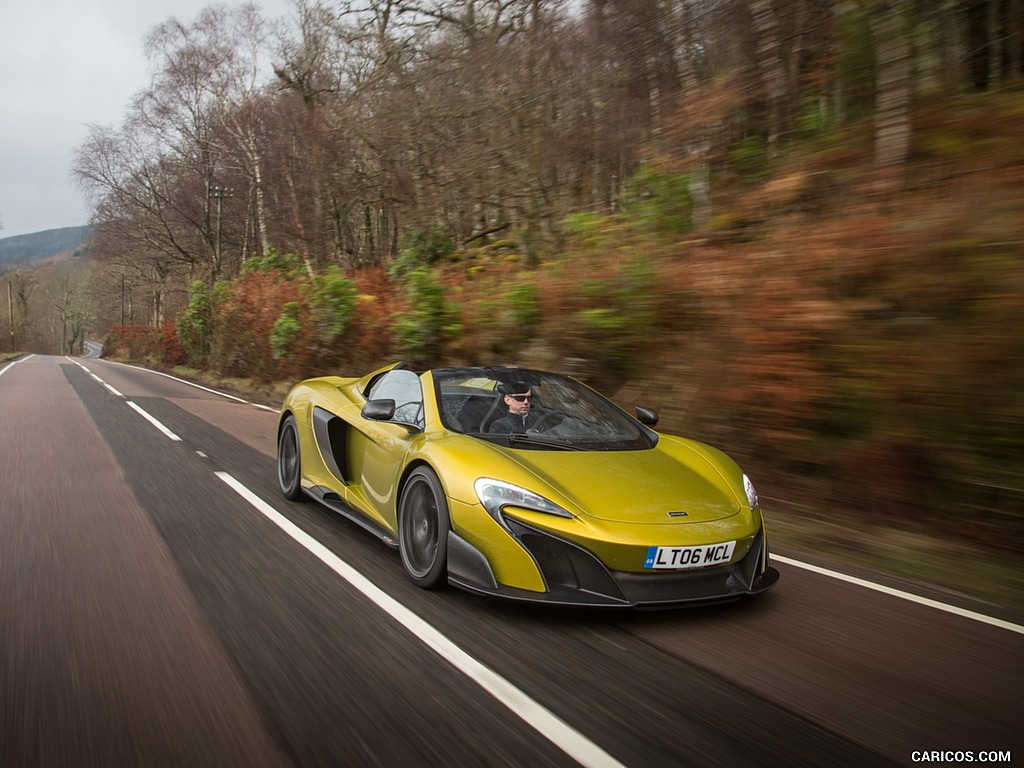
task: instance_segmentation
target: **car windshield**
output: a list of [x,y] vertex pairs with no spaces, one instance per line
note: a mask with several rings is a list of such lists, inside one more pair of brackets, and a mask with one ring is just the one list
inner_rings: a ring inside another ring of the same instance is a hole
[[443,423],[448,429],[516,448],[556,450],[637,450],[651,448],[658,437],[605,398],[573,379],[555,374],[529,370],[501,368],[437,369],[433,373]]

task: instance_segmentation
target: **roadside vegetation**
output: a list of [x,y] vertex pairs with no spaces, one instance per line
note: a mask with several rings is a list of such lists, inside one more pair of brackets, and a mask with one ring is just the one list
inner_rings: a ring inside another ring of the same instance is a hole
[[[715,202],[720,214],[709,226],[680,233],[650,224],[671,202],[653,195],[622,214],[579,215],[566,220],[561,251],[532,259],[512,240],[496,256],[485,247],[459,249],[417,232],[389,269],[330,270],[310,279],[297,256],[280,254],[248,262],[242,274],[207,291],[197,285],[188,308],[162,327],[112,326],[107,353],[164,366],[185,365],[235,379],[231,386],[262,391],[271,401],[300,377],[330,373],[352,375],[401,358],[415,365],[511,363],[570,371],[627,406],[646,404],[661,410],[660,428],[724,446],[757,478],[784,540],[890,570],[902,558],[906,572],[1021,607],[1021,577],[1015,565],[1024,541],[1024,399],[1024,270],[1021,265],[1024,242],[1024,133],[1010,118],[1024,110],[1024,92],[925,103],[914,115],[923,139],[907,169],[908,184],[893,192],[873,167],[870,142],[857,130],[781,157],[757,179],[736,178]],[[957,149],[981,138],[992,148],[985,167],[957,158]]]
[[[507,28],[437,8],[435,35],[418,26],[399,36],[371,6],[359,24],[332,26],[313,13],[301,36],[280,49],[274,90],[242,88],[227,50],[206,43],[231,41],[223,16],[205,14],[191,27],[154,32],[155,84],[134,106],[159,105],[164,130],[139,135],[140,120],[90,136],[75,171],[97,200],[88,288],[90,326],[105,334],[105,354],[229,382],[273,402],[291,382],[310,375],[360,373],[400,358],[415,366],[509,363],[567,371],[628,406],[644,403],[661,411],[660,428],[716,444],[738,459],[756,482],[783,542],[909,573],[1024,609],[1024,397],[1024,90],[1020,34],[997,12],[981,19],[972,3],[852,2],[836,8],[809,0],[786,4],[726,2],[672,25],[657,4],[587,5],[581,17],[525,14]],[[203,103],[187,104],[170,77],[200,43],[214,88]],[[197,114],[218,116],[198,133],[183,117]]]

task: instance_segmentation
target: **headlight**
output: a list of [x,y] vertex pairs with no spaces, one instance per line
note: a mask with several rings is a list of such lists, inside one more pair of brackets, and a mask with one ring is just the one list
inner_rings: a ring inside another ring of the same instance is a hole
[[757,493],[752,483],[748,477],[744,474],[743,479],[744,487],[750,509],[758,508],[759,502]]
[[574,517],[571,513],[540,495],[515,485],[506,482],[485,478],[479,478],[474,486],[477,495],[482,505],[495,520],[504,526],[500,513],[505,506],[512,506],[567,518]]

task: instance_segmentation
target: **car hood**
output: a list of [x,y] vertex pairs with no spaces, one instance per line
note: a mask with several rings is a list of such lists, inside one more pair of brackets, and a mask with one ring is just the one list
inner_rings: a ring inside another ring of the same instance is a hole
[[[515,461],[577,508],[573,512],[599,519],[623,523],[664,524],[701,523],[719,520],[737,514],[741,508],[739,500],[722,475],[703,454],[677,444],[671,453],[658,447],[647,450],[591,452],[508,451]],[[529,489],[544,494],[541,486]]]

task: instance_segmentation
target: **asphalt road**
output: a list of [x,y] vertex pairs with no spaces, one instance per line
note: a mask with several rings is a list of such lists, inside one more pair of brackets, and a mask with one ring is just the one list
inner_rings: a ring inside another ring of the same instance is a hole
[[782,552],[780,585],[764,596],[723,606],[651,613],[571,610],[510,604],[449,589],[426,593],[407,582],[396,553],[314,503],[287,503],[277,491],[273,456],[276,413],[149,372],[101,360],[33,356],[0,366],[0,766],[764,766],[885,766],[935,762],[1024,760],[1021,695],[1024,690],[1024,630],[1018,618],[965,598],[862,573],[852,582],[810,553]]

